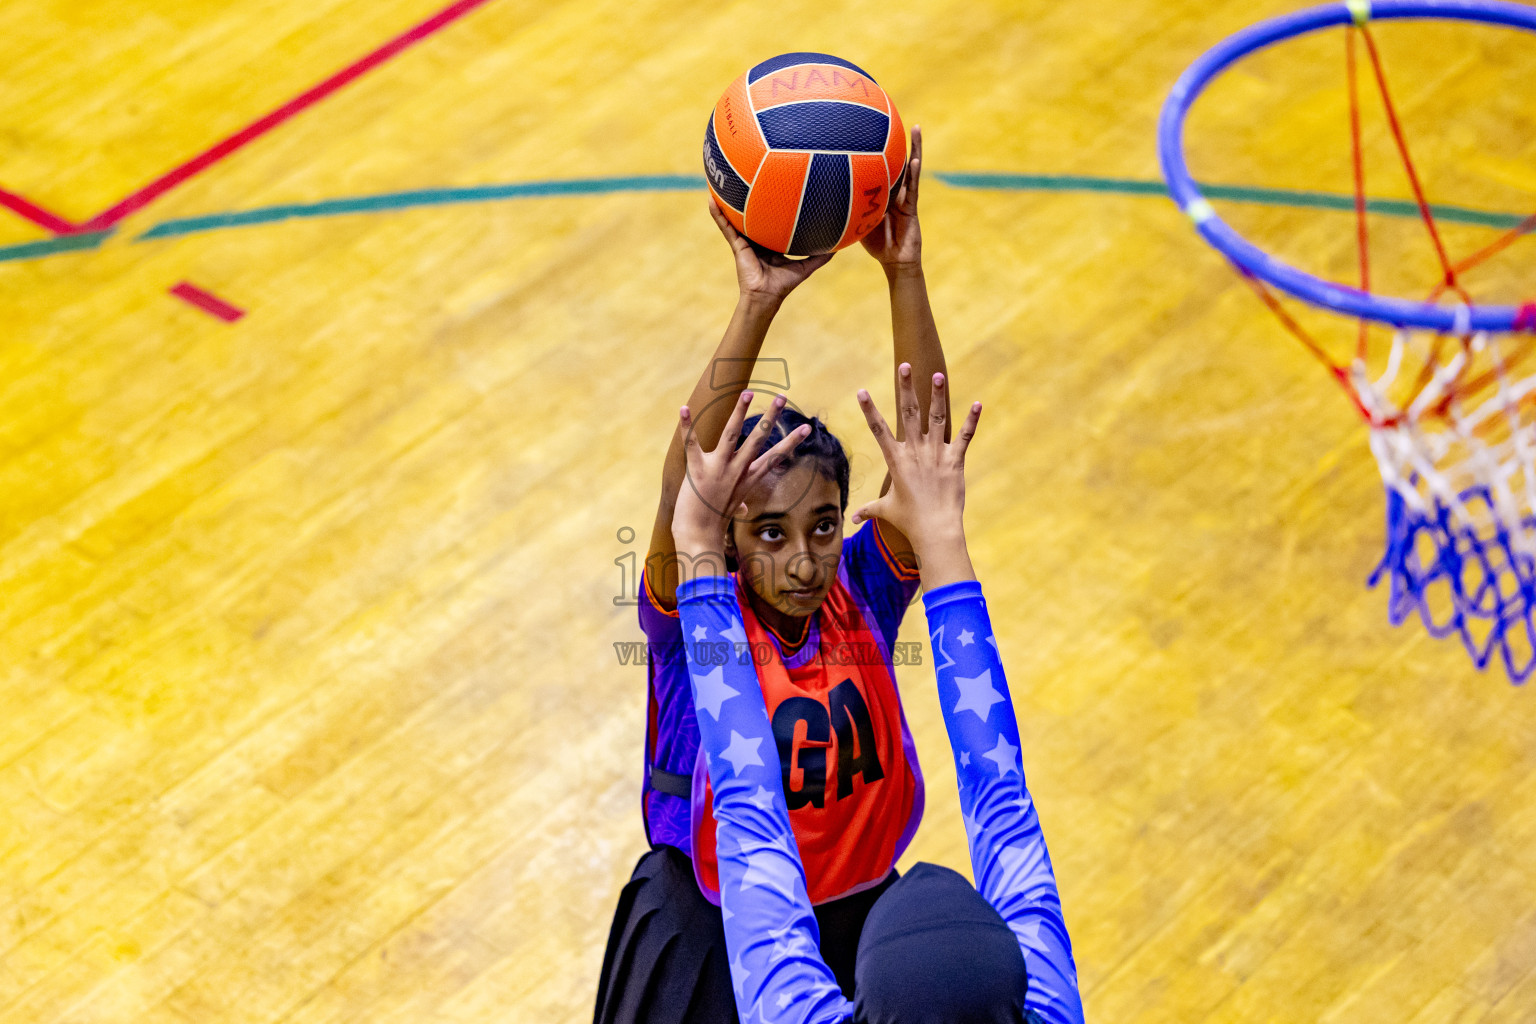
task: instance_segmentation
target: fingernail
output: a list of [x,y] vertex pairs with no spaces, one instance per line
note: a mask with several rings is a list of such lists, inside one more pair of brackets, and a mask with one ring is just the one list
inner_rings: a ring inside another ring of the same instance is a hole
[[749,391],[743,391],[741,395],[741,400],[744,402],[748,402],[752,401],[754,397],[754,393],[748,390]]
[[774,405],[775,409],[782,408],[786,403],[786,398],[781,395],[775,396]]

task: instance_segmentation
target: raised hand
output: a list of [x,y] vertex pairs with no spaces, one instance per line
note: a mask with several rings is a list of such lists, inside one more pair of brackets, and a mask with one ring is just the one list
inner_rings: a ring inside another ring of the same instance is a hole
[[889,270],[919,266],[921,261],[921,239],[917,211],[922,159],[922,136],[920,126],[914,125],[911,134],[911,150],[904,180],[881,222],[862,239],[863,247]]
[[695,431],[692,411],[685,405],[680,409],[679,423],[687,464],[687,479],[678,493],[671,529],[677,552],[697,564],[702,559],[719,566],[698,565],[698,573],[724,573],[724,544],[726,528],[731,515],[741,510],[744,497],[810,433],[810,427],[802,424],[767,451],[762,451],[785,405],[784,396],[776,396],[769,411],[762,416],[750,436],[738,448],[735,444],[754,394],[745,390],[736,402],[714,451],[704,452]]
[[738,284],[743,297],[757,297],[779,302],[812,273],[829,262],[833,254],[827,254],[796,260],[761,248],[755,245],[736,230],[711,196],[709,204],[709,211],[717,226],[733,250]]
[[944,374],[933,374],[928,414],[925,423],[907,362],[899,366],[898,414],[902,422],[904,439],[899,441],[865,389],[857,391],[858,402],[883,455],[892,481],[888,492],[857,510],[852,518],[854,524],[878,517],[903,533],[916,553],[924,586],[930,588],[974,576],[966,549],[963,524],[964,490],[964,457],[979,422],[981,402],[974,402],[954,441],[944,441],[947,407]]

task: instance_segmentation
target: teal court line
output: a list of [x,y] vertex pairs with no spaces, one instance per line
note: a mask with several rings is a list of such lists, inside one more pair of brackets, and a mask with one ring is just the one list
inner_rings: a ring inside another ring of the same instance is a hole
[[108,237],[114,233],[112,229],[98,231],[66,234],[43,240],[0,247],[0,262],[32,259],[63,252],[96,249]]
[[[938,179],[954,187],[999,190],[1069,192],[1095,192],[1125,195],[1168,195],[1162,181],[1087,176],[952,172],[934,174]],[[1354,211],[1354,198],[1350,195],[1313,191],[1199,183],[1199,188],[1208,199],[1223,200],[1286,207]],[[1432,203],[1429,207],[1438,220],[1507,229],[1515,227],[1526,218],[1520,215]],[[1420,215],[1416,204],[1410,201],[1387,199],[1367,199],[1368,212],[1397,217],[1416,218]]]
[[226,228],[293,219],[315,218],[353,213],[390,211],[421,207],[536,197],[603,194],[626,192],[686,191],[703,190],[705,182],[702,176],[674,175],[637,176],[558,180],[468,187],[425,189],[299,204],[282,205],[229,213],[170,220],[154,226],[138,237],[136,241],[179,236]]
[[[168,220],[154,226],[132,240],[138,242],[290,220],[524,198],[644,192],[703,191],[705,179],[689,175],[644,175],[634,176],[555,180],[463,187],[423,189],[260,208]],[[1162,181],[1093,176],[968,172],[934,173],[938,180],[953,187],[984,190],[1092,193],[1133,196],[1167,196]],[[1339,193],[1212,184],[1200,186],[1209,199],[1285,207],[1353,211],[1353,197]],[[39,258],[58,253],[98,248],[111,230],[58,236],[40,241],[0,247],[0,262]],[[1524,215],[1434,204],[1431,211],[1442,221],[1508,229],[1522,222]],[[1419,215],[1414,203],[1402,200],[1370,199],[1366,208],[1379,215],[1413,218]]]

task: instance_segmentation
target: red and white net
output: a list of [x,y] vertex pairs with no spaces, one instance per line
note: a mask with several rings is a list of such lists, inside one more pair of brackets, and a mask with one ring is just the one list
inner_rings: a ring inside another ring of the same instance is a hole
[[[1477,332],[1463,326],[1444,333],[1408,328],[1394,330],[1383,345],[1384,327],[1361,319],[1353,354],[1341,360],[1329,354],[1259,279],[1245,273],[1244,278],[1284,325],[1334,376],[1371,427],[1370,444],[1388,492],[1387,550],[1370,583],[1390,582],[1390,615],[1395,624],[1416,613],[1434,636],[1459,635],[1480,668],[1497,657],[1517,684],[1536,671],[1536,390],[1536,304],[1523,305],[1511,332]],[[1425,301],[1455,305],[1458,324],[1470,324],[1474,299],[1461,282],[1467,273],[1536,228],[1534,214],[1460,261],[1452,261],[1415,167],[1386,79],[1380,53],[1366,23],[1345,28],[1359,289],[1369,294],[1372,284],[1360,110],[1358,52],[1363,44],[1395,147],[1438,262],[1440,277]]]

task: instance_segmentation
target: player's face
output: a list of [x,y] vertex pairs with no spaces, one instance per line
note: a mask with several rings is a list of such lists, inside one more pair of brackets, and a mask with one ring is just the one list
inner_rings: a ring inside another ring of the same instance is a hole
[[801,619],[810,615],[821,605],[836,578],[843,536],[843,521],[838,484],[818,471],[813,462],[802,462],[779,474],[772,474],[758,492],[748,499],[746,515],[736,518],[730,526],[739,568],[758,598],[785,616]]

